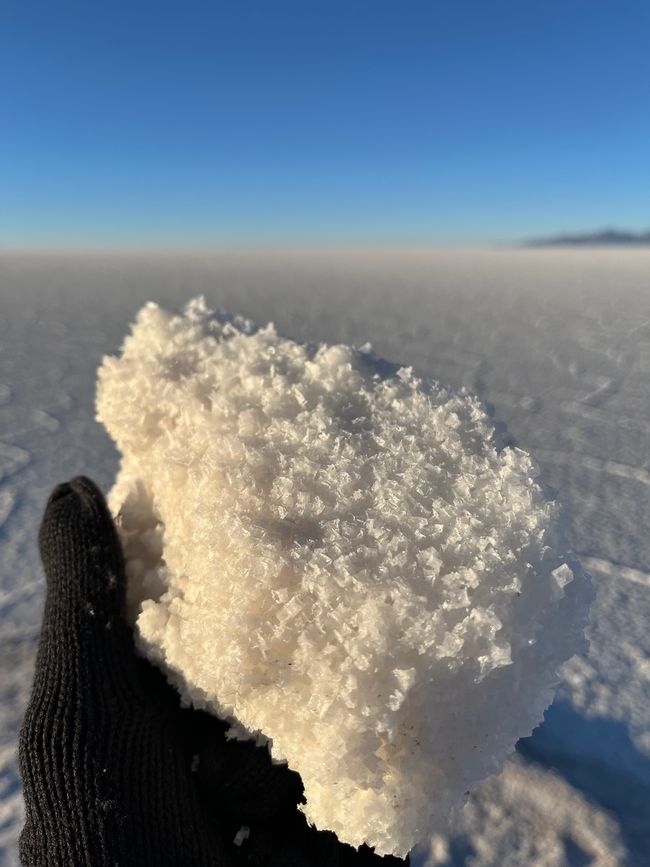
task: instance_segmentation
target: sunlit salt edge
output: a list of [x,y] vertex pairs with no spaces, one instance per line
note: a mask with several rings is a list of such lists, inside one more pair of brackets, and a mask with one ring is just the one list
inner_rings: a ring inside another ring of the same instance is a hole
[[[537,468],[521,450],[494,448],[494,427],[475,399],[417,380],[410,371],[387,365],[381,372],[413,399],[424,391],[465,412],[464,423],[474,425],[477,452],[485,451],[493,474],[505,465],[518,481],[510,492],[533,497],[518,519],[535,514],[542,537],[513,568],[499,558],[500,575],[487,573],[500,600],[500,633],[507,632],[509,649],[495,643],[495,622],[468,608],[478,639],[490,643],[487,669],[482,671],[476,647],[462,645],[459,654],[435,657],[441,641],[430,643],[428,655],[414,657],[418,635],[398,636],[392,645],[372,648],[383,666],[372,682],[393,688],[388,703],[375,705],[370,720],[382,719],[384,757],[378,760],[376,746],[378,732],[361,713],[362,702],[336,709],[335,725],[317,732],[295,714],[301,703],[285,701],[290,681],[281,682],[276,694],[256,688],[225,701],[225,694],[260,660],[246,635],[233,631],[223,650],[236,650],[241,664],[235,679],[211,677],[205,662],[218,645],[188,639],[203,614],[187,602],[188,584],[181,574],[214,574],[214,565],[201,560],[205,547],[195,541],[206,526],[192,526],[194,544],[183,543],[184,528],[174,523],[182,504],[190,517],[205,503],[206,491],[197,502],[183,485],[169,451],[191,448],[192,437],[212,430],[213,414],[204,412],[197,389],[202,376],[221,377],[233,361],[241,367],[259,362],[265,350],[299,349],[265,329],[259,332],[242,320],[219,318],[196,302],[185,317],[170,317],[154,305],[145,307],[124,347],[124,361],[103,363],[98,392],[98,414],[124,454],[122,467],[109,501],[118,519],[129,566],[131,598],[137,618],[139,647],[166,671],[187,702],[210,709],[233,720],[233,735],[267,740],[273,755],[301,772],[308,799],[303,811],[317,827],[335,830],[341,839],[356,846],[367,841],[380,854],[403,854],[441,825],[473,785],[498,768],[519,737],[530,733],[550,701],[558,665],[585,646],[582,631],[590,594],[588,576],[565,551],[559,507],[549,504],[537,480]],[[321,358],[327,375],[351,360],[376,371],[383,362],[368,354],[336,346]],[[271,549],[279,565],[286,564],[258,521],[248,553],[251,560]],[[208,504],[231,534],[243,527],[218,508],[220,501],[214,494]],[[175,425],[153,435],[147,407]],[[235,480],[235,501],[251,496],[252,478]],[[200,374],[186,362],[200,344],[205,365]],[[241,440],[242,410],[232,414],[232,435]],[[239,341],[240,356],[218,356],[228,342]],[[385,403],[386,421],[394,427],[404,423]],[[321,678],[302,696],[317,697],[324,684]],[[438,603],[449,604],[456,588],[453,581]],[[272,521],[285,520],[277,496]],[[399,517],[403,529],[417,516],[407,511]],[[412,751],[405,756],[394,749],[400,738]],[[403,628],[413,621],[408,604],[400,624]],[[499,529],[502,509],[493,511],[493,531]],[[336,397],[345,385],[334,378],[331,393]],[[310,348],[300,364],[317,357],[318,347]],[[535,567],[528,576],[517,574],[529,560]],[[287,612],[287,597],[269,615]],[[205,463],[197,468],[193,483],[205,477]],[[178,407],[184,405],[188,421],[178,421]],[[409,603],[408,586],[395,597]],[[376,382],[368,392],[379,406]],[[297,476],[291,484],[304,487],[304,478]],[[372,597],[373,584],[365,583],[366,596]],[[227,635],[228,616],[218,632]],[[384,564],[389,555],[376,545]],[[257,692],[264,707],[254,705]],[[454,456],[463,464],[463,449]],[[284,392],[296,383],[284,381]],[[222,430],[219,447],[228,439]],[[367,372],[358,374],[367,386]],[[232,381],[226,399],[233,399]],[[263,713],[271,706],[273,719]],[[315,553],[307,544],[305,556]]]

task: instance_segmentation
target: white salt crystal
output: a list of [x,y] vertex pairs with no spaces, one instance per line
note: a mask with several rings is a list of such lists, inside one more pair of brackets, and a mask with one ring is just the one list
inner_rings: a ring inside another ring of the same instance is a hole
[[241,827],[236,834],[233,840],[234,845],[240,846],[244,840],[248,838],[250,834],[250,828],[247,826],[241,826]]
[[478,399],[419,379],[410,368],[391,367],[368,352],[344,346],[302,345],[278,336],[272,324],[258,329],[244,319],[212,314],[198,298],[177,316],[149,303],[140,312],[118,358],[106,357],[99,371],[97,413],[122,453],[121,469],[109,498],[129,562],[129,601],[140,649],[165,670],[186,701],[230,719],[232,737],[254,737],[302,775],[307,802],[301,808],[312,823],[356,847],[366,842],[380,854],[403,855],[442,825],[465,791],[498,768],[519,737],[529,734],[550,702],[559,664],[584,647],[583,628],[591,592],[588,577],[563,547],[557,504],[546,499],[530,456],[518,448],[499,448],[491,421]]

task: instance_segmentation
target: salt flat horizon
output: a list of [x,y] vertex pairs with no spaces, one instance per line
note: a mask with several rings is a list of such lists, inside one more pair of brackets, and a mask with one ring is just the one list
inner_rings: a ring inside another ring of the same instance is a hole
[[528,242],[525,238],[511,239],[487,242],[450,242],[432,243],[366,242],[282,243],[253,241],[237,243],[222,242],[180,243],[116,243],[71,245],[63,244],[47,244],[3,245],[0,241],[0,255],[38,256],[42,255],[65,256],[104,254],[185,255],[231,253],[292,254],[310,254],[336,252],[355,254],[390,255],[394,253],[415,254],[458,253],[464,251],[490,253],[539,253],[545,255],[559,253],[573,254],[626,253],[650,253],[650,245],[618,244],[607,243],[590,245],[575,244],[539,246]]

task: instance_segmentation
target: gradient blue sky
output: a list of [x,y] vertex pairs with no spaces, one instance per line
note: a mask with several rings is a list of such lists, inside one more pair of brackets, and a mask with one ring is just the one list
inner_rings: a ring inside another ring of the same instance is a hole
[[612,225],[633,228],[650,227],[650,2],[646,0],[468,0],[416,2],[412,0],[265,0],[222,2],[115,0],[3,0],[0,11],[0,246],[283,244],[379,244],[412,245],[502,242],[531,235]]

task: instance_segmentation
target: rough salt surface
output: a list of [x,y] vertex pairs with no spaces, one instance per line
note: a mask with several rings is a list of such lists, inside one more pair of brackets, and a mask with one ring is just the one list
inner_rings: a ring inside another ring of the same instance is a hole
[[166,671],[187,702],[231,719],[233,737],[255,737],[303,777],[308,821],[357,847],[366,841],[380,854],[403,855],[441,826],[473,785],[499,768],[519,737],[530,734],[551,699],[559,665],[584,647],[583,631],[591,590],[588,576],[563,546],[559,508],[540,484],[534,461],[520,449],[503,446],[482,403],[463,391],[454,392],[360,350],[341,345],[303,345],[278,336],[272,324],[259,329],[241,318],[214,314],[197,298],[176,316],[149,302],[140,312],[118,358],[106,357],[98,373],[97,413],[122,453],[121,469],[108,501],[117,518],[127,559],[130,607],[141,649]]

